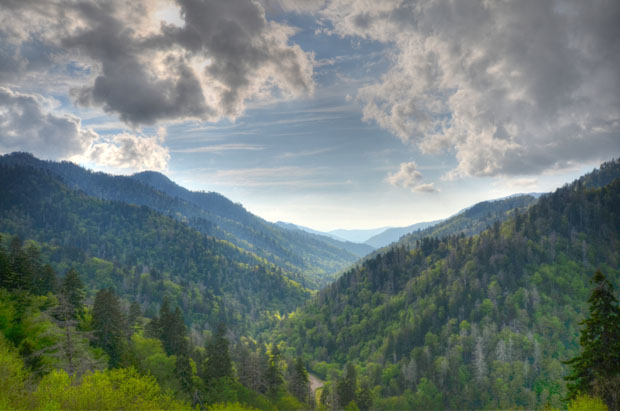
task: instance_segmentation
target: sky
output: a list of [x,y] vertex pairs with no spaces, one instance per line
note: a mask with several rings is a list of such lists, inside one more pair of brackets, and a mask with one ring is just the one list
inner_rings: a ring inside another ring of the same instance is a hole
[[551,191],[620,154],[620,1],[614,0],[485,1],[407,0],[106,0],[4,0],[0,2],[0,153],[27,151],[45,159],[73,161],[91,169],[119,174],[156,169],[188,189],[219,192],[269,221],[286,221],[320,230],[402,226],[444,218],[477,202],[518,193]]

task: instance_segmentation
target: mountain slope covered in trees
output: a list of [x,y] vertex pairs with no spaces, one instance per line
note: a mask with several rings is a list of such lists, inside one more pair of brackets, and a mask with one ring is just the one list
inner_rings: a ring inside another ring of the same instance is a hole
[[305,286],[316,289],[328,284],[337,273],[371,251],[372,247],[335,240],[331,238],[295,230],[288,230],[264,220],[248,212],[239,204],[234,203],[220,194],[211,192],[193,192],[179,186],[160,173],[154,172],[137,173],[130,177],[91,172],[72,163],[44,161],[37,159],[26,153],[14,153],[0,157],[0,164],[26,166],[49,171],[58,176],[67,186],[81,190],[88,195],[103,199],[146,206],[181,221],[206,234],[229,242],[260,256],[290,272],[303,274]]
[[259,320],[267,320],[277,313],[283,314],[295,308],[310,295],[308,290],[290,278],[295,275],[286,273],[269,262],[226,241],[207,236],[174,219],[163,215],[147,207],[97,199],[68,188],[53,174],[44,170],[20,166],[0,166],[0,232],[42,242],[42,253],[49,256],[49,262],[58,269],[78,265],[96,290],[110,285],[137,299],[146,307],[156,308],[164,296],[168,296],[187,313],[189,322],[203,326],[223,321],[239,329],[256,326]]
[[[330,380],[324,392],[324,403],[344,407],[351,398],[362,401],[363,393],[373,393],[375,409],[416,409],[541,408],[548,404],[559,408],[566,391],[563,376],[569,372],[564,362],[578,352],[579,321],[583,318],[590,289],[589,280],[598,268],[619,288],[620,276],[620,162],[612,161],[573,183],[542,197],[525,211],[512,213],[508,219],[470,237],[463,234],[416,239],[413,247],[403,244],[393,247],[349,271],[305,306],[281,323],[274,335],[292,353],[300,353],[315,372]],[[341,387],[354,380],[360,388],[353,397],[347,396]],[[351,367],[356,379],[340,370]],[[527,205],[532,199],[511,199]]]

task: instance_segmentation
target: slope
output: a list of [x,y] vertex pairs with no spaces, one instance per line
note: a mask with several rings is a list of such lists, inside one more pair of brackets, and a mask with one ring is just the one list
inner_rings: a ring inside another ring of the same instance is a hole
[[[456,409],[502,408],[540,408],[548,404],[559,408],[566,389],[562,377],[567,371],[562,361],[572,357],[578,350],[578,331],[589,292],[589,279],[598,268],[618,287],[620,283],[620,162],[612,161],[574,183],[542,197],[523,214],[515,214],[502,224],[495,222],[492,227],[470,238],[462,234],[441,238],[424,237],[416,248],[396,246],[351,270],[279,326],[274,338],[288,345],[290,352],[301,352],[317,374],[334,377],[347,361],[357,365],[358,371],[379,396],[373,405],[379,409],[451,408]],[[609,183],[600,189],[591,186]]]
[[317,289],[330,282],[335,274],[348,266],[366,253],[365,249],[336,241],[326,237],[288,230],[266,221],[248,212],[241,206],[216,193],[191,192],[177,185],[161,174],[153,172],[140,173],[130,177],[91,172],[70,162],[42,161],[26,153],[14,153],[0,157],[0,164],[13,165],[25,165],[49,171],[57,175],[70,187],[79,189],[87,194],[98,198],[146,206],[183,222],[204,233],[229,242],[256,254],[281,267],[296,280],[311,288]]
[[146,207],[97,199],[68,188],[52,173],[28,167],[0,165],[0,232],[48,243],[56,250],[43,250],[53,255],[49,258],[61,269],[63,264],[79,265],[92,268],[87,274],[97,288],[114,285],[153,307],[166,295],[174,299],[194,322],[213,324],[222,320],[241,330],[255,327],[258,322],[267,320],[275,313],[285,313],[293,309],[311,295],[305,288],[287,278],[280,269],[257,256],[241,249],[228,242],[207,236],[178,221]]
[[390,228],[381,233],[373,236],[364,242],[364,243],[376,248],[384,247],[400,239],[404,235],[436,225],[445,220],[436,220],[429,222],[421,222],[405,227],[396,227]]

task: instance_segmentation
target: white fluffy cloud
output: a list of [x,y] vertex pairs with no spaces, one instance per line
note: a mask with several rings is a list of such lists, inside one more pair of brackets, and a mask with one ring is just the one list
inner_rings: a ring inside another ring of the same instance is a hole
[[415,162],[408,162],[406,163],[401,163],[399,171],[389,175],[386,179],[387,182],[395,186],[411,189],[411,191],[426,192],[432,192],[437,191],[433,183],[422,183],[423,176],[418,170]]
[[40,95],[16,92],[6,87],[0,87],[0,151],[7,153],[14,151],[28,151],[40,157],[50,159],[71,159],[94,162],[100,165],[129,170],[165,170],[169,159],[168,149],[163,146],[163,133],[154,137],[147,137],[124,133],[112,136],[101,136],[93,130],[83,128],[79,118],[69,114],[59,115],[53,113],[54,104]]
[[97,142],[91,146],[84,156],[87,160],[92,161],[99,165],[107,166],[116,169],[126,169],[134,171],[152,170],[165,171],[170,157],[168,149],[161,145],[164,141],[159,137],[148,137],[138,136],[127,133],[122,133],[106,138],[102,138]]
[[80,119],[71,115],[57,116],[49,112],[47,108],[52,104],[40,95],[19,93],[5,87],[0,87],[0,149],[5,152],[18,151],[29,151],[45,158],[68,158],[85,152],[98,137],[96,133],[82,128]]
[[383,42],[393,47],[393,64],[380,80],[359,90],[357,97],[362,104],[364,119],[375,121],[405,142],[416,144],[423,152],[454,150],[459,164],[449,176],[473,175],[479,176],[535,174],[545,170],[596,160],[620,153],[620,1],[598,0],[593,3],[576,0],[483,2],[430,0],[388,0],[380,2],[364,0],[332,0],[321,12],[323,17],[331,22],[335,33],[345,36],[357,36]]

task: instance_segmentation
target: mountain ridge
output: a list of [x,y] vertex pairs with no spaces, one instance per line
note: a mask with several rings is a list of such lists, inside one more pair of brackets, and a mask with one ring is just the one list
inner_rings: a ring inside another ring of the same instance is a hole
[[372,249],[339,242],[328,237],[287,230],[250,213],[238,204],[217,193],[193,192],[180,186],[159,172],[143,172],[128,176],[115,176],[100,172],[93,172],[70,162],[56,162],[40,160],[28,153],[14,153],[0,156],[0,163],[23,165],[47,170],[61,177],[68,186],[82,190],[89,195],[104,199],[146,206],[177,219],[204,233],[230,242],[260,256],[290,272],[296,272],[304,276],[306,286],[317,289],[328,283],[341,271]]

